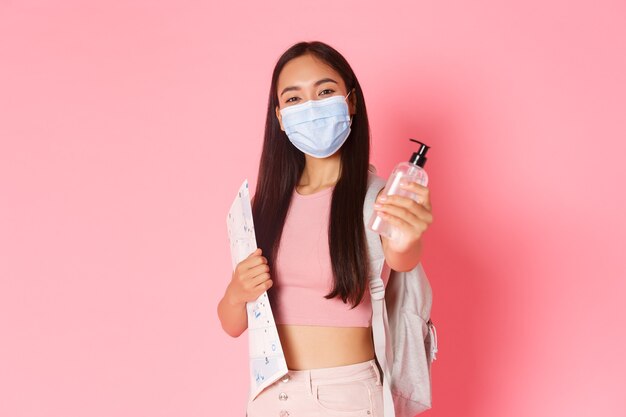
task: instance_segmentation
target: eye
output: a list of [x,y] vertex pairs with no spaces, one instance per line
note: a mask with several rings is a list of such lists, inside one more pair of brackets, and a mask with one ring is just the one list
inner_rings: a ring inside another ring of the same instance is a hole
[[[319,94],[326,92],[324,91],[329,91],[331,93],[335,91],[331,89],[325,89]],[[328,94],[323,94],[326,95]]]
[[286,100],[285,103],[288,103],[293,102],[292,99],[298,99],[298,97],[294,97],[296,96],[292,97]]

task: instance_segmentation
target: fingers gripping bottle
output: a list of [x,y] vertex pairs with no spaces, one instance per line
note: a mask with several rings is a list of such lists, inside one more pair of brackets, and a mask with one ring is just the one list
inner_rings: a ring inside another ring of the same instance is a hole
[[[392,195],[401,195],[412,199],[419,203],[419,197],[414,193],[399,186],[402,180],[416,182],[427,187],[428,180],[428,176],[423,167],[427,159],[425,155],[430,147],[421,142],[413,139],[408,140],[421,144],[419,150],[412,155],[408,162],[400,162],[393,170],[381,194]],[[380,216],[374,211],[369,221],[368,226],[370,229],[389,239],[394,239],[398,232],[395,227]]]

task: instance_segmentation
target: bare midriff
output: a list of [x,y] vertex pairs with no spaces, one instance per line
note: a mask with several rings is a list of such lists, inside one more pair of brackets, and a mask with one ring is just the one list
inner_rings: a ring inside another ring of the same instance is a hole
[[299,325],[292,325],[278,324],[277,327],[288,369],[293,370],[299,370],[342,366],[367,361],[375,358],[371,327],[350,327]]

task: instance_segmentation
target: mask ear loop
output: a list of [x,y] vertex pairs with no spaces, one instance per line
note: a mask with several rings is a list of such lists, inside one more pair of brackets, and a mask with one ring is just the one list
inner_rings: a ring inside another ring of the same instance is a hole
[[[351,127],[352,122],[354,115],[350,115],[350,122],[349,126]],[[354,89],[351,89],[349,93],[345,96],[345,99],[347,99],[347,98],[351,93]]]

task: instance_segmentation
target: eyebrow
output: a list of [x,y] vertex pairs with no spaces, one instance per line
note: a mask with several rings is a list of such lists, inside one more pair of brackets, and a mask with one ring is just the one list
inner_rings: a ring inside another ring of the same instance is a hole
[[[314,86],[318,86],[323,83],[328,82],[332,82],[336,84],[338,83],[334,80],[330,78],[323,78],[314,83]],[[302,88],[295,86],[289,86],[291,87],[287,87],[281,92],[280,96],[289,91],[295,90],[299,90]]]

